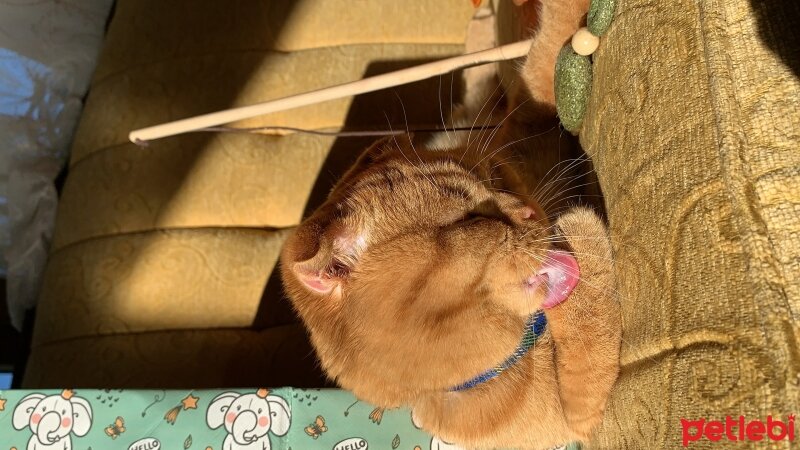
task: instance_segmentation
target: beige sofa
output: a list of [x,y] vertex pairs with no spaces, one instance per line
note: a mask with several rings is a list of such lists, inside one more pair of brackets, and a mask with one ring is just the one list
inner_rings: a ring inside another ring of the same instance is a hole
[[[192,387],[279,385],[311,386],[323,383],[304,332],[283,299],[275,269],[279,248],[288,231],[324,196],[332,181],[368,142],[363,139],[339,139],[294,135],[194,134],[165,139],[142,149],[126,142],[130,129],[317,88],[461,52],[472,5],[467,0],[363,1],[193,1],[119,0],[76,138],[38,312],[25,387],[60,386]],[[621,376],[595,447],[608,449],[675,448],[681,443],[680,418],[744,416],[754,419],[795,412],[800,400],[800,256],[800,185],[798,47],[791,39],[793,4],[765,0],[756,11],[748,0],[620,0],[615,21],[597,54],[592,98],[580,141],[594,160],[605,198],[616,252],[618,284],[625,324]],[[383,125],[403,118],[395,92],[388,91],[248,120],[238,126],[281,125],[310,127]],[[412,126],[439,122],[437,91],[449,102],[448,77],[397,89]],[[500,16],[508,18],[510,2],[500,2]],[[692,448],[721,448],[708,441]]]
[[[677,448],[681,443],[681,418],[725,420],[726,415],[764,420],[770,415],[786,418],[800,406],[800,197],[800,51],[796,31],[800,21],[800,8],[796,2],[732,0],[620,0],[616,17],[596,59],[592,97],[580,141],[593,159],[602,186],[615,245],[618,287],[622,300],[624,328],[622,374],[600,437],[600,448],[642,448],[650,441],[653,448]],[[742,448],[790,448],[789,441],[768,441],[744,443]],[[726,448],[737,443],[702,441],[691,448]]]
[[[304,332],[282,296],[275,266],[281,244],[290,228],[299,222],[309,201],[319,201],[333,178],[368,142],[363,139],[340,139],[300,135],[279,137],[230,134],[194,134],[163,140],[143,149],[127,142],[128,131],[164,121],[301,92],[416,63],[461,53],[472,6],[458,1],[421,1],[412,15],[407,6],[385,2],[311,2],[119,0],[76,137],[37,316],[32,350],[25,377],[25,386],[60,386],[201,387],[258,385],[318,385],[323,382]],[[384,109],[395,122],[402,111],[393,92],[352,98],[252,120],[238,125],[289,125],[311,127],[385,125]],[[423,123],[439,120],[438,111],[429,110],[427,100],[406,103],[410,119]],[[427,98],[434,85],[425,82],[398,90],[403,99]]]

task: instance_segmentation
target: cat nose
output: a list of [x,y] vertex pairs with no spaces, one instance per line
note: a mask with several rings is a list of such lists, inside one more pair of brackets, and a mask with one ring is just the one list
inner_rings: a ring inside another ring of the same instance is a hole
[[521,208],[521,215],[522,219],[526,219],[527,220],[536,218],[536,213],[534,209],[529,206],[525,206]]

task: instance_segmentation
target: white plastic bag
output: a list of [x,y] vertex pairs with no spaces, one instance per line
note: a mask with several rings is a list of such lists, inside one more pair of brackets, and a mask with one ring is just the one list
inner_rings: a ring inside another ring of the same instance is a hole
[[66,161],[72,137],[102,42],[106,22],[114,0],[1,0],[0,5],[0,249],[5,257],[0,264],[0,273],[7,277],[7,296],[10,314],[14,327],[21,328],[25,310],[35,306],[52,233],[57,203],[56,193],[53,182]]

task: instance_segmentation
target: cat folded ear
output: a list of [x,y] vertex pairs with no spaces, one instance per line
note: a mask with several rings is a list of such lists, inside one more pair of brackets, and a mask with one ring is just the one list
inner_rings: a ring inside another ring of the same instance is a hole
[[351,180],[365,169],[381,160],[386,155],[394,151],[399,151],[405,154],[414,150],[412,145],[413,134],[407,133],[397,135],[387,136],[377,140],[372,145],[362,152],[356,161],[342,178],[340,184],[348,184]]
[[287,246],[284,258],[296,279],[300,281],[305,289],[315,294],[324,295],[334,293],[346,282],[357,263],[359,257],[367,246],[364,231],[340,218],[337,206],[347,196],[348,188],[363,171],[374,164],[378,164],[383,157],[393,151],[407,152],[411,149],[413,136],[407,133],[379,139],[361,154],[356,162],[340,180],[326,203],[307,221],[301,225]]
[[413,133],[404,133],[383,137],[375,142],[360,155],[357,166],[365,166],[376,162],[384,155],[391,151],[396,150],[402,151],[411,150],[413,146],[412,141],[414,136]]
[[314,250],[306,253],[307,259],[299,260],[293,263],[292,269],[297,278],[307,290],[315,294],[324,295],[335,293],[347,280],[357,264],[359,256],[366,249],[366,242],[363,236],[356,233],[341,224],[335,224],[331,225],[321,232],[318,226],[309,223],[310,229],[300,231],[307,240],[316,238],[314,242],[308,242]]
[[393,136],[388,136],[376,140],[372,145],[362,152],[357,161],[356,166],[367,166],[372,164],[379,160],[382,156],[395,147],[394,143],[397,137]]

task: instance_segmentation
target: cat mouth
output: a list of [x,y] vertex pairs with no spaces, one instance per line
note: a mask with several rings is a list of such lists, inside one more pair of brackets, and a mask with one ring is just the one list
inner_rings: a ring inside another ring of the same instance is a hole
[[526,291],[533,293],[543,288],[545,297],[541,305],[544,309],[551,308],[565,301],[572,292],[580,279],[580,271],[576,260],[570,253],[559,250],[549,250],[546,255],[541,267],[536,273],[528,277],[524,282]]

